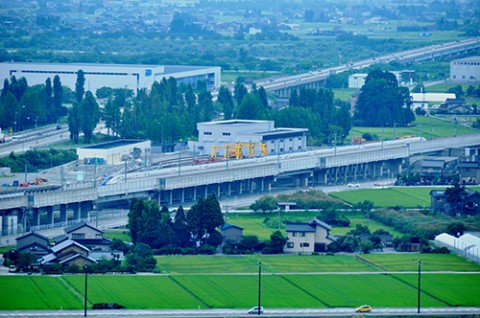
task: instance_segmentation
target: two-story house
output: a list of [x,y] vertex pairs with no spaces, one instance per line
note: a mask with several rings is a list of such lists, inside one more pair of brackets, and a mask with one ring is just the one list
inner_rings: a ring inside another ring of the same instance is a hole
[[110,251],[111,240],[103,237],[104,232],[82,221],[78,223],[72,225],[64,229],[66,236],[69,239],[73,240],[83,245],[92,250]]
[[330,234],[331,226],[323,222],[316,218],[313,218],[310,222],[304,223],[294,223],[288,222],[286,225],[286,237],[287,241],[284,247],[284,253],[303,253],[322,252],[326,252],[330,243],[334,241]]

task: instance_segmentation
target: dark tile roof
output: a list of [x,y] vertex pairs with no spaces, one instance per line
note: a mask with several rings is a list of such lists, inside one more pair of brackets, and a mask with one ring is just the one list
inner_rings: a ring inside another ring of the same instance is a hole
[[29,233],[28,233],[20,237],[17,237],[16,239],[17,241],[32,235],[37,237],[43,240],[49,241],[50,240],[46,237],[36,232],[31,232]]
[[64,229],[65,233],[70,233],[82,227],[86,226],[95,230],[99,232],[99,233],[103,233],[104,232],[90,225],[83,221],[80,222],[75,224],[74,224]]
[[315,227],[312,226],[308,223],[286,223],[286,231],[289,232],[314,232],[316,231]]

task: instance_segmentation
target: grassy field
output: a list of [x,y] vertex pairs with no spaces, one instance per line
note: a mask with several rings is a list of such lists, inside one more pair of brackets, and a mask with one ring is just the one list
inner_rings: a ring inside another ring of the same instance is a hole
[[[445,187],[390,187],[392,188],[374,189],[361,189],[339,192],[330,194],[331,196],[344,201],[352,205],[365,200],[369,200],[373,202],[375,207],[390,207],[399,206],[409,208],[418,208],[416,207],[425,208],[430,206],[430,191],[434,189],[437,190],[445,189]],[[480,191],[480,187],[468,187],[468,188],[476,191]]]
[[361,135],[365,133],[376,134],[380,140],[383,134],[384,139],[392,139],[403,136],[422,136],[428,139],[439,137],[450,136],[458,134],[466,134],[479,132],[478,130],[473,128],[457,125],[449,121],[441,120],[431,117],[417,116],[415,121],[410,127],[387,127],[383,128],[379,127],[352,127],[349,135],[346,140],[351,140],[352,136]]
[[404,188],[396,187],[391,188],[375,189],[360,189],[329,194],[332,196],[342,200],[352,205],[365,200],[369,200],[373,202],[375,207],[391,207],[395,206],[412,207],[430,207],[430,198],[429,193],[432,188],[430,187],[408,187]]
[[126,242],[131,242],[131,238],[129,234],[128,233],[128,229],[124,229],[120,230],[109,230],[105,231],[104,236],[110,239],[116,238]]

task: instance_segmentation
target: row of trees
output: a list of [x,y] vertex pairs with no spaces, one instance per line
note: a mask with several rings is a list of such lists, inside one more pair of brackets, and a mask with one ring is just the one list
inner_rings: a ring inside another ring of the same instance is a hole
[[222,235],[215,229],[224,223],[222,213],[218,202],[215,196],[211,195],[205,199],[201,198],[194,204],[186,214],[181,205],[177,210],[172,221],[168,208],[164,205],[160,210],[158,205],[155,201],[135,200],[132,202],[129,214],[129,221],[128,226],[133,244],[144,243],[155,249],[182,248],[186,247],[212,249],[219,245],[222,241]]
[[14,76],[9,79],[5,79],[3,85],[0,96],[0,127],[7,129],[9,128],[16,131],[31,128],[37,125],[56,123],[60,117],[66,115],[66,109],[62,106],[64,92],[61,83],[60,78],[58,75],[52,80],[48,77],[44,85],[29,86],[26,79],[22,77],[18,79]]

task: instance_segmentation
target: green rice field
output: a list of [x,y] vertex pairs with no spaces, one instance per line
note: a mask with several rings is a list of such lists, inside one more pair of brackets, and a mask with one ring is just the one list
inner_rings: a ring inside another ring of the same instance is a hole
[[378,268],[388,271],[418,271],[418,262],[420,259],[422,271],[441,271],[447,268],[450,271],[468,272],[469,271],[479,271],[479,266],[478,265],[454,254],[415,254],[408,253],[404,254],[368,254],[358,255],[359,258],[367,261]]
[[[419,257],[423,263],[422,288],[422,306],[436,307],[449,306],[480,306],[480,283],[479,266],[454,255],[390,254],[373,254],[369,255],[337,255],[333,256],[317,255],[262,255],[236,256],[167,256],[157,257],[158,267],[163,274],[133,275],[88,275],[88,301],[89,307],[96,303],[116,303],[131,309],[249,308],[256,303],[258,280],[258,260],[262,260],[262,305],[271,308],[300,308],[353,307],[365,302],[375,307],[416,307],[416,271]],[[79,309],[83,308],[84,286],[84,275],[47,276],[25,275],[0,276],[0,310],[14,310]],[[439,270],[465,272],[461,273],[432,273]],[[387,274],[386,271],[412,271],[404,273]]]

